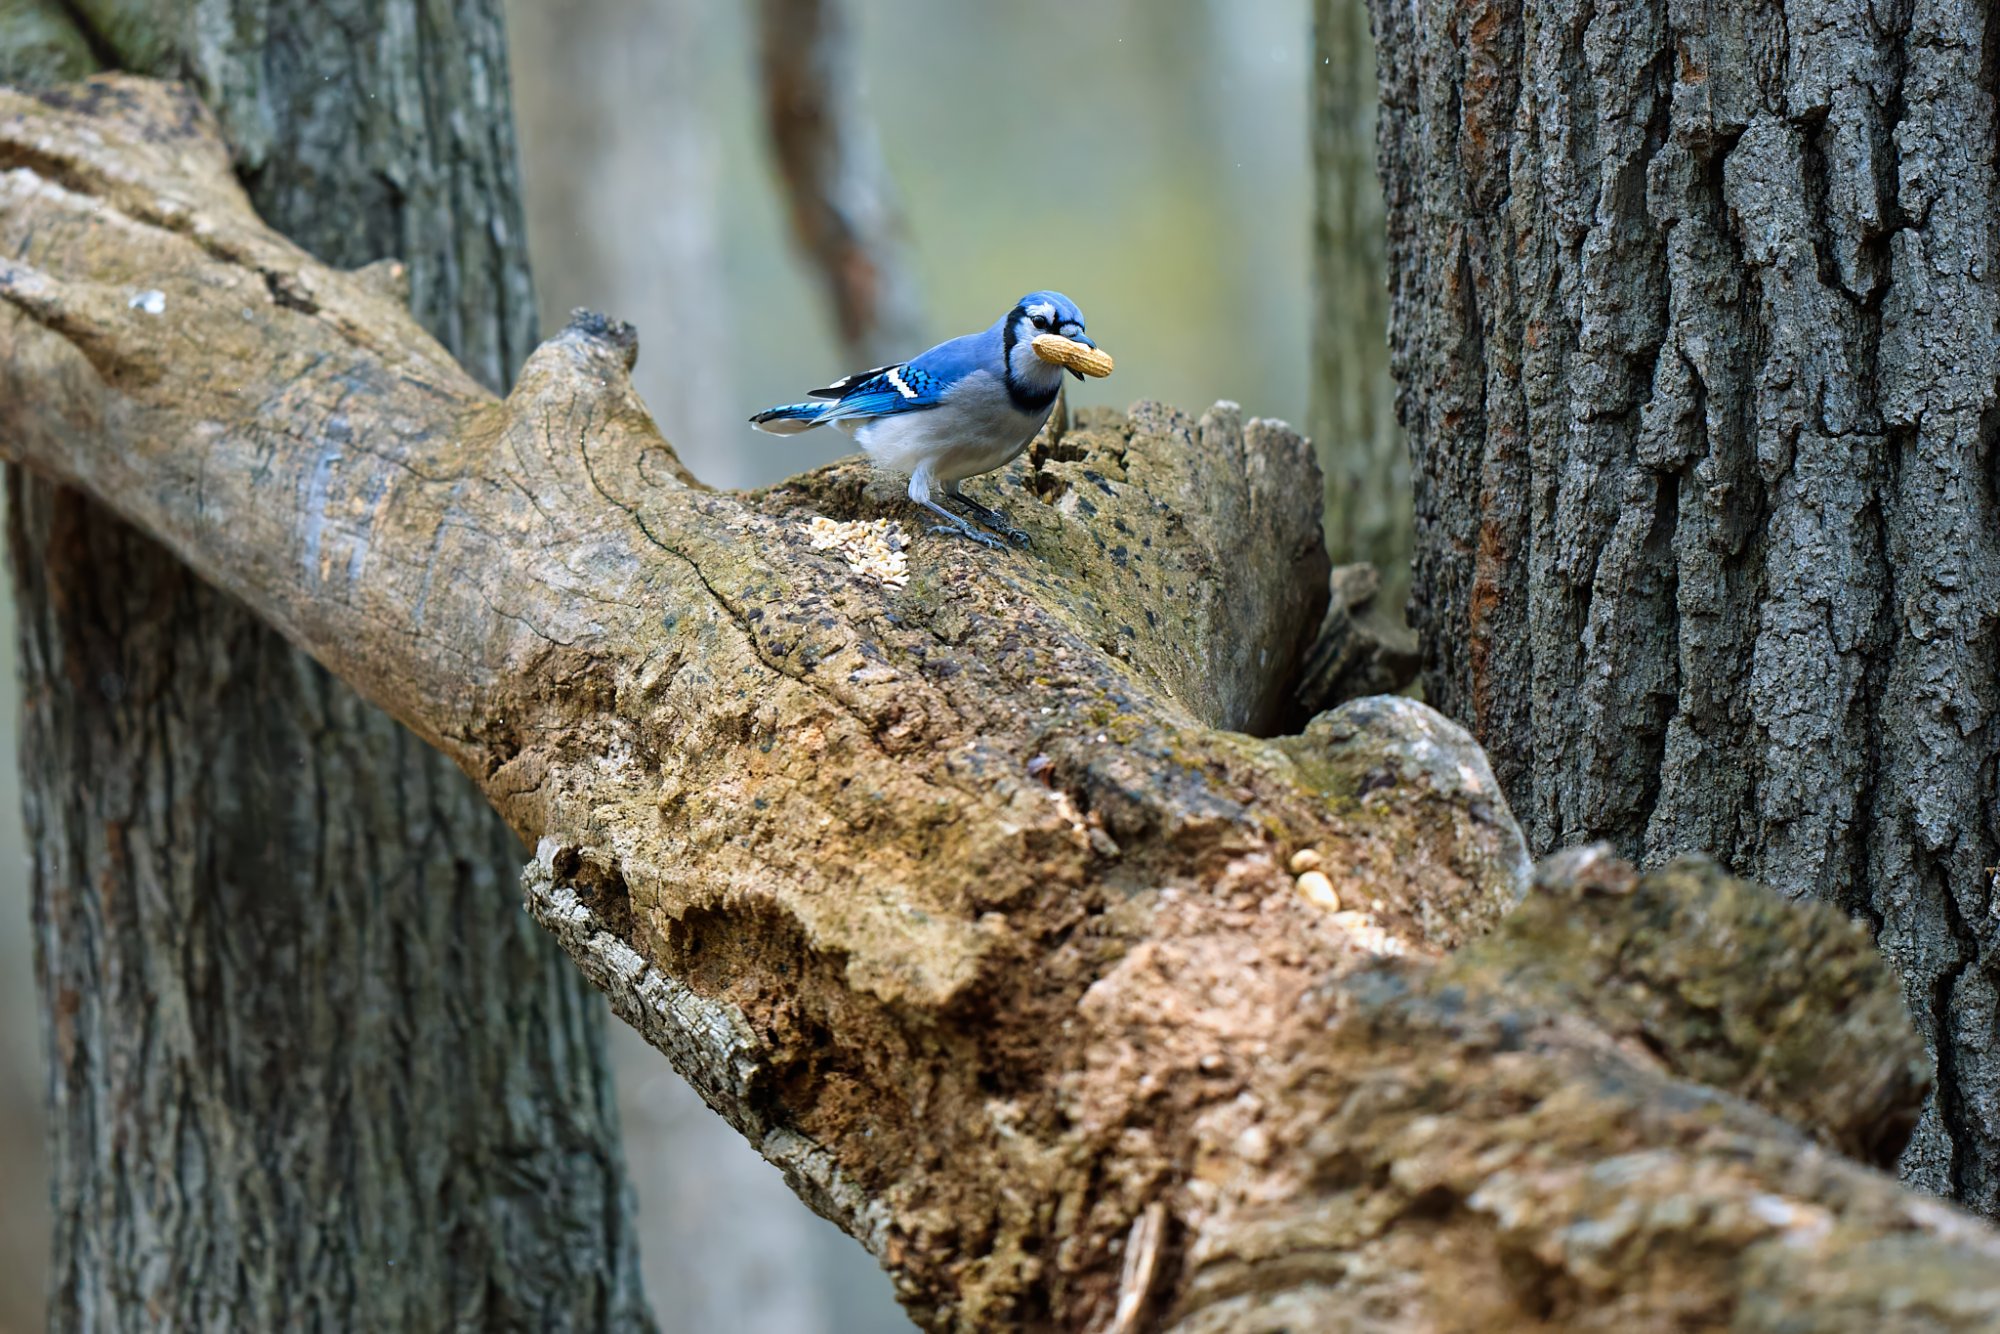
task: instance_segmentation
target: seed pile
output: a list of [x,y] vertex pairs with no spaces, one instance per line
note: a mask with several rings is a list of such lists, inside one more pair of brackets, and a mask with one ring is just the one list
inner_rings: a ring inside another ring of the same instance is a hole
[[1303,900],[1330,915],[1330,920],[1346,932],[1355,947],[1377,956],[1394,957],[1406,954],[1407,948],[1403,941],[1389,933],[1369,911],[1343,911],[1340,898],[1330,878],[1322,869],[1323,859],[1318,850],[1307,848],[1294,853],[1289,862],[1289,868],[1295,878],[1295,889]]
[[824,516],[816,516],[802,527],[813,550],[836,551],[852,572],[893,588],[906,587],[909,578],[907,552],[909,542],[897,521],[886,519],[841,522]]

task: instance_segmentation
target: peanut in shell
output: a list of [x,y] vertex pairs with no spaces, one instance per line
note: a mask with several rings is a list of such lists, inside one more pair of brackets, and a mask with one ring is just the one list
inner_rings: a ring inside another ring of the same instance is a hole
[[1109,354],[1056,334],[1039,334],[1032,341],[1033,350],[1041,360],[1097,378],[1107,377],[1112,373],[1115,363]]

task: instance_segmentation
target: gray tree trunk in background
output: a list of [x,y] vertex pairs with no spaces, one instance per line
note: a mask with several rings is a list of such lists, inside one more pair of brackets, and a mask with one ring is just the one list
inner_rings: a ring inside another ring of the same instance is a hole
[[[515,876],[523,851],[462,774],[149,541],[76,495],[15,473],[11,529],[23,638],[23,761],[48,1055],[54,1237],[50,1329],[637,1329],[647,1325],[602,1039],[604,1004],[521,912]],[[189,76],[219,110],[262,214],[317,253],[344,265],[403,255],[416,311],[476,374],[501,385],[535,340],[521,232],[501,26],[490,2],[235,0],[223,23],[187,4],[82,0],[94,48],[135,69]],[[76,74],[83,44],[58,5],[0,3],[0,33],[33,33],[35,43],[8,49],[10,79]],[[323,459],[325,485],[341,487],[342,457]]]
[[1387,338],[1388,300],[1382,187],[1376,174],[1376,69],[1366,0],[1314,0],[1311,134],[1314,166],[1312,365],[1309,430],[1326,484],[1325,510],[1329,549],[1336,562],[1367,561],[1384,573],[1383,605],[1399,610],[1409,587],[1413,532],[1409,453],[1396,417]]
[[1654,862],[1680,850],[1710,850],[1740,873],[1838,903],[1875,925],[1937,1058],[1939,1088],[1903,1165],[1913,1181],[2000,1213],[2000,1051],[1995,864],[2000,861],[2000,414],[2000,184],[1995,181],[1995,10],[1980,0],[1875,8],[1727,0],[1604,8],[1534,0],[1378,0],[1396,368],[1417,468],[1418,582],[1429,699],[1474,725],[1538,851],[1603,837]]
[[649,346],[673,348],[672,356],[648,356],[641,364],[641,390],[675,446],[725,456],[700,475],[714,483],[735,461],[725,443],[740,441],[745,425],[734,339],[739,314],[732,302],[717,211],[730,150],[724,111],[710,92],[710,67],[729,46],[730,12],[704,0],[511,0],[506,6],[510,48],[516,53],[514,103],[524,165],[524,193],[537,289],[547,310],[582,308],[611,311],[643,326]]

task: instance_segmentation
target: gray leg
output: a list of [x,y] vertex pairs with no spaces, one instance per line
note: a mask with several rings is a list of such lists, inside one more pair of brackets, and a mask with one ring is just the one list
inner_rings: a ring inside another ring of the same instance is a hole
[[1005,515],[965,496],[958,489],[958,482],[945,485],[945,499],[960,507],[980,523],[1025,548],[1031,544],[1029,534],[1011,522]]
[[934,525],[928,530],[935,534],[960,537],[984,546],[997,549],[1003,545],[998,539],[980,530],[963,518],[931,500],[931,480],[927,464],[912,475],[909,488],[910,498],[916,503],[947,521],[946,525]]

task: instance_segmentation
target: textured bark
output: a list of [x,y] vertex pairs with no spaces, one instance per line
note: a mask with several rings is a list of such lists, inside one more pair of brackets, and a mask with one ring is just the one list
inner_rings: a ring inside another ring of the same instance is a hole
[[1386,604],[1400,608],[1409,590],[1413,534],[1408,447],[1396,420],[1388,344],[1388,284],[1384,240],[1384,204],[1374,165],[1377,112],[1375,53],[1365,0],[1313,0],[1312,141],[1314,165],[1312,394],[1309,424],[1324,477],[1328,542],[1335,560],[1374,563],[1384,573]]
[[921,345],[923,317],[900,208],[873,128],[862,111],[848,0],[759,0],[756,6],[761,79],[767,132],[780,183],[789,205],[793,233],[826,293],[837,333],[848,355],[867,365],[901,360]]
[[602,1042],[602,1007],[519,909],[507,856],[517,846],[463,776],[175,562],[162,574],[160,549],[68,491],[45,488],[27,500],[15,540],[88,578],[49,577],[47,598],[23,607],[23,664],[31,685],[25,722],[41,971],[48,1014],[55,1235],[49,1299],[50,1329],[600,1329],[642,1326]]
[[[646,1326],[603,1049],[602,1008],[518,908],[513,889],[520,846],[461,773],[155,544],[77,493],[16,473],[11,538],[23,634],[23,758],[49,1056],[55,1233],[49,1294],[50,1328],[630,1328]],[[532,299],[521,253],[500,34],[490,6],[243,4],[220,26],[198,24],[182,5],[86,5],[99,48],[121,60],[189,74],[221,97],[254,198],[302,244],[343,263],[409,254],[373,276],[389,290],[413,292],[419,315],[491,383],[500,383],[533,335]]]
[[1995,864],[2000,862],[2000,532],[1995,388],[2000,366],[2000,183],[1995,180],[1995,9],[1970,0],[1879,7],[1756,0],[1575,5],[1526,0],[1426,0],[1374,6],[1384,43],[1382,159],[1390,205],[1397,373],[1416,458],[1427,697],[1481,736],[1538,849],[1601,837],[1649,861],[1699,849],[1790,894],[1819,896],[1873,923],[1939,1063],[1939,1089],[1904,1166],[1913,1182],[2000,1211],[2000,1054]]
[[[1156,407],[1089,415],[998,478],[1037,543],[1033,555],[918,539],[906,588],[875,584],[812,546],[813,520],[879,513],[898,493],[846,463],[749,495],[692,483],[631,392],[632,331],[585,315],[533,354],[508,399],[496,403],[372,283],[318,264],[258,223],[196,106],[157,86],[127,79],[0,105],[0,432],[14,457],[106,498],[460,762],[538,853],[524,880],[530,906],[628,1018],[821,1209],[868,1243],[931,1327],[1495,1329],[1540,1321],[1593,1329],[1978,1328],[2000,1310],[2000,1236],[1815,1143],[1890,1155],[1925,1083],[1921,1050],[1863,933],[1830,907],[1787,905],[1698,865],[1639,878],[1603,856],[1561,861],[1526,908],[1523,844],[1476,745],[1424,705],[1394,697],[1357,701],[1270,741],[1230,731],[1279,713],[1327,584],[1310,452],[1288,429],[1217,410],[1197,422]],[[1317,857],[1327,883],[1287,873]]]

